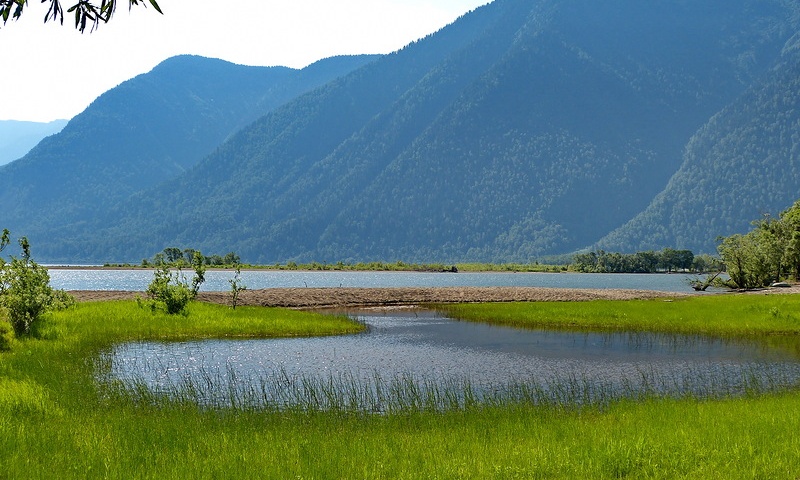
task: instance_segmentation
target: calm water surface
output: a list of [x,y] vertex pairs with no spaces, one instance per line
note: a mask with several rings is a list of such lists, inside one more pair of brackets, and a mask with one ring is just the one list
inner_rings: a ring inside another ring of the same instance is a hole
[[416,381],[440,384],[457,384],[466,380],[479,391],[493,391],[509,385],[524,383],[551,386],[571,382],[588,389],[629,387],[634,389],[650,389],[669,394],[692,392],[701,395],[735,394],[741,392],[754,376],[780,387],[796,384],[800,378],[800,364],[796,358],[756,343],[732,342],[696,337],[643,334],[609,334],[532,331],[455,321],[430,312],[418,311],[386,311],[382,313],[361,313],[358,317],[370,327],[368,333],[335,337],[258,340],[221,340],[173,343],[141,342],[118,345],[106,356],[110,361],[110,378],[147,385],[152,391],[166,391],[187,381],[196,385],[214,383],[206,401],[230,400],[224,393],[259,385],[285,385],[310,379],[319,382],[344,378],[362,385],[371,385],[379,379],[412,378]]
[[[405,272],[265,271],[242,271],[241,278],[248,289],[323,287],[419,287],[502,286],[580,288],[623,288],[678,292],[692,292],[686,281],[693,276],[678,274],[585,274],[563,273],[427,273]],[[102,270],[50,269],[51,283],[54,288],[68,290],[113,290],[144,291],[153,278],[153,270]],[[226,291],[230,289],[229,279],[234,278],[231,271],[207,271],[203,291]]]

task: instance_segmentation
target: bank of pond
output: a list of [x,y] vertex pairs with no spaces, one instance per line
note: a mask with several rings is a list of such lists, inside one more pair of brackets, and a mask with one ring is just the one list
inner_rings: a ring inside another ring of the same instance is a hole
[[70,310],[52,313],[33,337],[15,341],[10,351],[0,353],[0,453],[7,478],[69,477],[369,478],[681,478],[791,478],[800,472],[800,418],[797,387],[800,376],[800,300],[791,295],[724,295],[669,300],[426,306],[424,310],[361,311],[344,314],[192,304],[188,316],[168,316],[138,307],[135,302],[82,303]]

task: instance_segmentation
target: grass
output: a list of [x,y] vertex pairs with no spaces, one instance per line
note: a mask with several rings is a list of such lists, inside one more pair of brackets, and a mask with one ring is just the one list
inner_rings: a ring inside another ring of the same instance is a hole
[[800,335],[800,296],[788,295],[709,295],[668,300],[661,299],[624,301],[599,300],[588,302],[549,302],[441,305],[434,307],[454,318],[524,328],[600,331],[619,331],[668,333],[725,337],[747,337],[777,335]]
[[[326,334],[359,330],[360,326],[341,318],[330,319],[299,312],[268,309],[237,309],[235,314],[224,307],[194,304],[188,317],[153,316],[130,302],[80,304],[76,309],[51,316],[35,338],[15,341],[10,352],[0,352],[0,478],[427,478],[800,478],[800,394],[794,392],[716,400],[645,398],[640,401],[623,400],[598,408],[539,407],[524,403],[480,405],[445,411],[406,410],[382,415],[294,410],[272,411],[202,408],[190,402],[141,403],[128,396],[110,396],[93,381],[97,354],[115,342],[127,340]],[[717,299],[698,298],[673,302],[619,302],[584,304],[509,306],[532,317],[547,318],[542,312],[570,314],[571,306],[578,310],[562,327],[645,329],[649,317],[657,330],[668,330],[680,325],[717,325],[700,330],[705,334],[796,336],[797,299],[755,296],[745,300],[726,295]],[[498,318],[505,305],[494,305],[481,311],[484,316]],[[617,324],[599,319],[614,313]]]

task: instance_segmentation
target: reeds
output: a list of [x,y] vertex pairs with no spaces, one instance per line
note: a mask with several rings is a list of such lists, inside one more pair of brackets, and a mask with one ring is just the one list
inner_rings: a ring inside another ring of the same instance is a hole
[[135,403],[152,405],[191,404],[199,407],[268,412],[287,411],[312,411],[389,414],[458,411],[482,407],[500,407],[516,405],[542,406],[562,410],[588,407],[601,409],[621,400],[646,401],[656,399],[719,399],[747,397],[796,389],[800,383],[800,365],[768,362],[743,365],[722,365],[713,370],[694,368],[672,373],[641,368],[633,374],[614,379],[603,379],[576,372],[556,374],[549,378],[520,380],[505,384],[477,384],[468,378],[430,377],[416,377],[408,372],[386,377],[375,371],[368,376],[342,372],[330,376],[293,374],[284,369],[243,375],[230,365],[220,371],[204,367],[176,375],[160,374],[165,367],[157,362],[128,373],[122,381],[107,375],[101,380],[103,388],[114,391],[117,398],[126,397]]

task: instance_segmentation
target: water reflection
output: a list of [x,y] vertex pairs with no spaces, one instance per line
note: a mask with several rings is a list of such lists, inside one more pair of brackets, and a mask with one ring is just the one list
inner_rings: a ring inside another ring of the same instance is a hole
[[[612,334],[533,331],[455,321],[430,312],[389,310],[380,312],[358,312],[358,318],[369,326],[367,333],[352,336],[261,340],[210,340],[174,343],[143,342],[118,345],[108,355],[109,366],[108,378],[156,392],[192,392],[201,403],[271,402],[285,405],[304,401],[327,390],[350,389],[349,396],[376,396],[384,390],[412,388],[432,390],[434,396],[456,395],[450,402],[463,403],[468,396],[525,396],[525,388],[539,395],[538,401],[560,397],[567,402],[591,400],[589,394],[604,398],[641,393],[712,396],[738,394],[753,388],[766,390],[794,385],[800,377],[800,364],[780,351],[755,342],[735,342],[701,337],[646,334]],[[386,398],[362,401],[380,409]],[[336,399],[328,399],[315,406],[331,405]],[[444,384],[450,392],[434,391]]]

